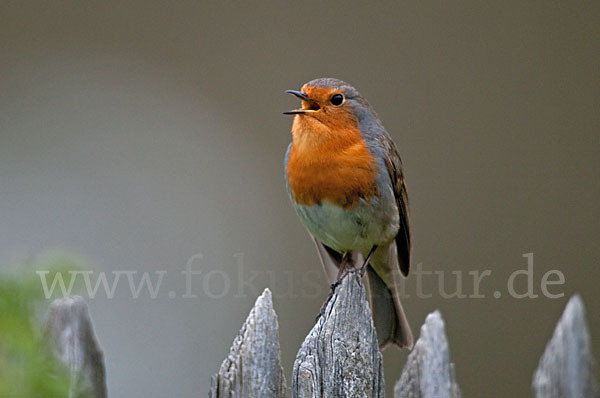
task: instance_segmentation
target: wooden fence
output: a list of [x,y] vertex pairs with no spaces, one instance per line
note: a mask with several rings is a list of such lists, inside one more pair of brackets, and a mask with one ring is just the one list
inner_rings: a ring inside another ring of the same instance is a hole
[[[363,284],[354,272],[342,281],[321,317],[307,336],[298,353],[294,364],[291,382],[291,394],[293,398],[334,397],[383,397],[385,393],[382,360]],[[267,288],[257,300],[217,374],[212,377],[209,398],[231,397],[284,397],[289,394],[280,358],[277,316],[273,308],[271,293]],[[536,398],[592,398],[598,396],[598,385],[595,380],[589,333],[585,321],[585,310],[581,298],[576,295],[570,299],[542,356],[532,382],[533,393]],[[103,356],[96,339],[85,302],[79,297],[56,300],[50,307],[47,324],[47,336],[56,349],[57,356],[71,369],[71,397],[103,398],[107,396]],[[425,398],[455,398],[461,395],[455,376],[441,314],[436,311],[427,316],[415,345],[394,388],[394,397]]]

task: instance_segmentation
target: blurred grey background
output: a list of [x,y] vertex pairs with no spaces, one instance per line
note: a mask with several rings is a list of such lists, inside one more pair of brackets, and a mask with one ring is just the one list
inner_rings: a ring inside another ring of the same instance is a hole
[[[438,307],[445,318],[452,356],[464,396],[530,396],[531,375],[570,294],[580,292],[586,305],[596,358],[600,358],[599,220],[600,78],[600,6],[598,2],[503,1],[409,2],[372,5],[343,2],[264,3],[113,1],[3,2],[0,9],[0,263],[11,264],[57,247],[85,256],[92,271],[168,271],[156,300],[143,293],[134,300],[126,283],[120,284],[112,300],[102,293],[88,302],[106,356],[111,397],[202,397],[259,292],[271,287],[279,320],[284,367],[289,381],[294,356],[328,291],[314,247],[290,206],[284,186],[282,161],[289,140],[291,119],[280,113],[297,105],[297,100],[283,93],[317,77],[332,76],[351,82],[369,99],[397,143],[404,162],[410,199],[414,241],[413,262],[428,271],[447,270],[447,289],[454,283],[450,271],[463,270],[465,292],[471,292],[468,271],[490,269],[493,275],[481,284],[485,299],[405,298],[405,306],[415,335],[427,314]],[[544,272],[555,268],[564,273],[567,282],[550,290],[565,293],[561,299],[494,299],[493,291],[505,291],[508,275],[527,266],[522,254],[534,252],[536,294]],[[390,350],[384,355],[388,392],[399,375],[407,353]],[[187,261],[198,253],[193,268],[203,273],[193,278],[194,298],[181,298],[187,287],[181,275]],[[407,280],[407,290],[414,292],[415,277]],[[425,288],[435,292],[433,280]]]

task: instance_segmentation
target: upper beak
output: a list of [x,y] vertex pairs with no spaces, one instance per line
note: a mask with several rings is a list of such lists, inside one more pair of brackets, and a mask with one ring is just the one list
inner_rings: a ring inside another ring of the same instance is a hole
[[[286,94],[287,93],[294,95],[304,101],[308,102],[312,106],[310,108],[315,107],[319,109],[317,102],[309,97],[306,93],[300,91],[294,90],[286,90]],[[293,115],[294,114],[302,114],[310,112],[313,112],[317,109],[306,109],[300,108],[302,109],[297,109],[289,111],[283,112],[283,114]]]
[[309,96],[305,93],[301,91],[293,90],[286,90],[286,93],[294,95],[299,98],[306,101],[312,101]]

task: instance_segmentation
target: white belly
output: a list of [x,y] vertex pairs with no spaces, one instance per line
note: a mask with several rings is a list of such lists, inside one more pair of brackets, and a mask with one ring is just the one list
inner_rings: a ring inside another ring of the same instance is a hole
[[311,233],[320,241],[326,245],[340,252],[351,251],[359,251],[364,254],[368,253],[374,245],[382,245],[388,243],[394,239],[398,231],[399,225],[399,214],[395,201],[377,199],[373,198],[369,203],[361,199],[358,205],[351,209],[345,209],[325,201],[319,205],[304,206],[296,204],[295,209],[301,219]]

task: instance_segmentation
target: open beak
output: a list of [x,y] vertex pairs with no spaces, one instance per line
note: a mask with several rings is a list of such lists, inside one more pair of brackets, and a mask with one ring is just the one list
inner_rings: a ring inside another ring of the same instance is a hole
[[316,101],[310,98],[307,94],[300,91],[294,90],[288,90],[285,92],[295,96],[301,99],[303,103],[303,108],[284,112],[282,113],[287,115],[304,114],[314,112],[320,109],[320,107]]

